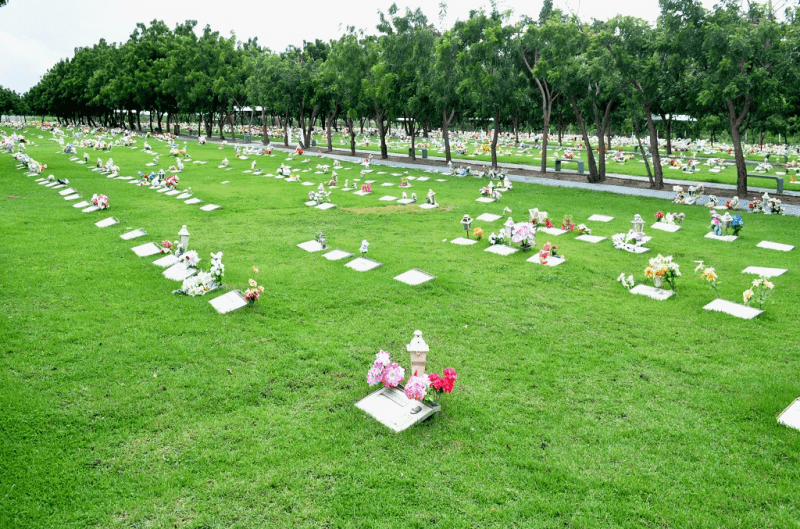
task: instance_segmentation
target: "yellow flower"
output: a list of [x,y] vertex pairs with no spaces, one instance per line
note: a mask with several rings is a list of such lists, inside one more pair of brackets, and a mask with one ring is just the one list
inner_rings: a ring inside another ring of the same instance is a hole
[[749,289],[743,292],[743,297],[745,304],[754,294],[754,293],[752,289]]
[[249,284],[251,287],[255,287],[257,286],[257,282],[255,280],[251,279],[249,279]]
[[648,278],[653,278],[655,274],[654,275],[654,271],[652,267],[647,267],[644,272],[645,272],[645,276]]
[[718,276],[715,272],[714,268],[706,268],[701,277],[706,280],[710,282],[716,280]]
[[259,286],[258,289],[259,291],[263,293],[264,292],[264,288],[263,286]]
[[252,269],[254,273],[258,273],[259,271],[259,269],[257,267],[253,266]]

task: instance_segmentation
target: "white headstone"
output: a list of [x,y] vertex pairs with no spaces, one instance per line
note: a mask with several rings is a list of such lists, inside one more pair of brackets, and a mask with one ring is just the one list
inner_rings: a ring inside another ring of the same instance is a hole
[[474,239],[468,239],[463,237],[459,237],[450,241],[453,244],[465,246],[476,244],[478,241]]
[[594,214],[587,219],[587,220],[591,221],[604,222],[608,222],[614,219],[614,217],[604,215]]
[[440,410],[440,407],[432,408],[423,403],[408,399],[402,390],[397,388],[382,388],[356,403],[356,407],[366,412],[381,423],[396,432],[402,431],[424,420]]
[[485,249],[486,253],[487,252],[493,253],[499,255],[505,256],[510,255],[518,251],[518,249],[514,248],[504,245],[492,245]]
[[738,237],[733,235],[729,235],[719,236],[712,232],[710,232],[705,235],[705,238],[713,239],[722,241],[729,242],[735,241]]
[[[554,267],[566,262],[566,259],[558,257],[549,256],[546,263],[543,265]],[[536,254],[525,261],[535,263],[542,264],[541,260],[538,254]]]
[[68,201],[75,200],[76,200],[82,197],[80,195],[76,193],[76,194],[69,195],[63,198]]
[[297,246],[309,252],[315,252],[323,250],[322,246],[317,240],[308,241],[303,243],[298,244]]
[[200,208],[203,211],[212,211],[217,209],[221,209],[222,206],[214,204],[208,204]]
[[675,293],[671,290],[666,290],[645,285],[640,283],[632,288],[630,292],[634,294],[644,295],[653,299],[660,300],[666,300]]
[[157,254],[161,252],[161,250],[154,242],[151,242],[131,248],[137,256],[141,257],[145,257]]
[[488,213],[484,213],[482,214],[475,219],[479,221],[489,222],[493,222],[501,218],[502,218],[502,216]]
[[674,233],[680,231],[682,228],[682,226],[675,224],[669,224],[661,222],[655,222],[651,227],[651,229],[654,229],[667,232]]
[[591,235],[584,235],[586,234],[576,237],[576,240],[579,240],[595,244],[602,241],[606,239],[606,237],[595,236]]
[[795,429],[800,430],[800,398],[797,399],[778,416],[778,423],[782,424]]
[[709,310],[724,312],[733,316],[744,319],[753,319],[764,311],[762,310],[735,303],[718,298],[702,308]]
[[491,197],[480,197],[476,199],[477,202],[486,203],[492,203],[496,201],[496,199]]
[[393,201],[397,200],[397,197],[396,197],[388,195],[386,196],[384,196],[379,199],[381,201]]
[[394,279],[407,284],[412,285],[416,285],[435,279],[435,276],[422,271],[418,269],[413,269],[394,277]]
[[327,259],[333,261],[351,257],[353,256],[353,254],[342,250],[336,249],[322,255]]
[[182,281],[194,275],[197,271],[196,269],[191,267],[187,267],[185,263],[181,263],[179,262],[170,267],[163,272],[163,275],[168,279],[176,281]]
[[328,202],[315,206],[315,209],[326,210],[335,208],[336,206],[335,204]]
[[95,223],[96,226],[101,228],[108,227],[115,224],[119,223],[119,220],[113,217],[109,217],[109,218],[104,219]]
[[147,235],[147,232],[141,229],[138,229],[131,231],[121,235],[119,236],[124,240],[128,240],[136,238]]
[[234,290],[210,300],[209,302],[215,309],[218,313],[223,314],[239,309],[247,305],[247,302],[242,293],[238,290]]
[[344,265],[347,267],[360,272],[363,272],[371,270],[381,266],[381,264],[373,260],[362,257],[358,257]]
[[83,201],[73,204],[73,207],[78,208],[84,208],[92,204],[91,203],[91,202],[86,201]]
[[787,252],[795,248],[795,245],[790,245],[772,242],[766,241],[761,241],[757,246],[757,247]]
[[564,230],[557,228],[551,228],[541,227],[536,229],[538,232],[542,232],[553,236],[559,236],[568,233],[568,230]]
[[764,267],[750,266],[743,270],[742,273],[759,275],[760,276],[764,276],[769,278],[779,276],[787,272],[787,269],[773,268]]
[[185,200],[185,204],[190,205],[200,203],[202,202],[202,200],[198,198],[190,198],[192,199]]
[[172,266],[178,262],[178,258],[173,254],[168,254],[153,262],[154,265],[164,268],[167,268]]

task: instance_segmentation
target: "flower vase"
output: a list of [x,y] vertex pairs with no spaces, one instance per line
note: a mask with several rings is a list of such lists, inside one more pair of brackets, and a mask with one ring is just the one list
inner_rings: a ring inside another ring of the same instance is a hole
[[655,276],[654,279],[654,286],[657,288],[661,288],[663,283],[662,280],[662,278],[658,276]]

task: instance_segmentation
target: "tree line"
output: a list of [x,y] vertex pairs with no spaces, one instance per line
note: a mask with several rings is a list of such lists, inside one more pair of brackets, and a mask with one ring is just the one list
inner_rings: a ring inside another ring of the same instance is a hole
[[[552,0],[546,0],[537,18],[523,17],[514,21],[492,3],[490,9],[471,11],[469,17],[440,32],[419,9],[402,12],[394,5],[379,14],[376,36],[349,27],[337,40],[306,42],[277,53],[260,46],[255,38],[245,42],[222,36],[207,26],[198,34],[191,19],[171,29],[160,20],[138,25],[126,43],[110,44],[103,40],[92,47],[77,48],[73,57],[56,63],[23,97],[7,90],[0,91],[0,113],[26,113],[54,117],[64,122],[142,129],[141,112],[149,111],[151,131],[189,117],[204,124],[206,136],[235,123],[288,126],[294,122],[302,131],[302,142],[309,146],[313,127],[318,124],[327,130],[327,148],[332,150],[332,130],[343,125],[349,134],[351,152],[355,154],[356,135],[367,120],[376,126],[382,158],[388,156],[386,137],[391,125],[396,123],[412,141],[412,158],[417,137],[441,128],[446,159],[450,161],[450,129],[457,124],[491,128],[491,163],[497,167],[497,142],[500,131],[518,136],[520,130],[541,131],[542,171],[546,168],[549,137],[573,128],[588,147],[592,136],[598,139],[588,150],[588,181],[599,182],[605,178],[605,156],[612,131],[634,136],[645,158],[652,186],[664,187],[658,136],[666,140],[665,155],[671,155],[675,132],[690,136],[728,134],[735,154],[740,195],[745,195],[747,183],[743,136],[749,130],[762,141],[765,134],[787,138],[798,132],[798,67],[800,11],[796,6],[779,13],[773,4],[724,0],[709,11],[696,0],[659,0],[660,15],[655,26],[630,16],[584,22],[553,7]],[[691,121],[676,121],[678,114],[691,116]],[[260,116],[246,109],[260,107]]]

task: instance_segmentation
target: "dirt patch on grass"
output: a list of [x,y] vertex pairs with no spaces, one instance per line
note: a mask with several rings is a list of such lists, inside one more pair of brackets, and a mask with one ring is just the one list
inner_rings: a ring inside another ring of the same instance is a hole
[[20,197],[16,196],[11,195],[7,196],[7,199],[17,199]]

